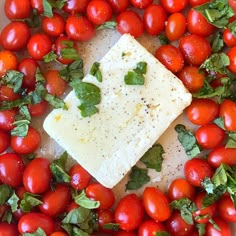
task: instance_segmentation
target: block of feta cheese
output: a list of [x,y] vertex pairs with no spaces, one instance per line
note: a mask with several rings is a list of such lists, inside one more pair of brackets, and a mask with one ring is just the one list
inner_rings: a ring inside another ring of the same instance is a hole
[[[191,100],[191,95],[185,88],[180,80],[168,70],[151,54],[130,35],[124,34],[118,41],[107,53],[100,61],[100,70],[102,74],[102,82],[98,82],[96,78],[89,74],[84,77],[83,81],[95,84],[101,90],[101,103],[97,105],[99,112],[89,117],[82,117],[79,109],[80,101],[76,96],[73,90],[64,98],[69,110],[56,109],[51,112],[46,118],[43,125],[46,132],[64,149],[96,179],[105,186],[111,188],[117,184],[123,177],[137,162],[143,155],[158,139],[173,121],[183,112],[184,108],[190,104]],[[144,85],[129,85],[125,84],[124,78],[128,71],[133,71],[139,62],[147,62],[147,68]]]

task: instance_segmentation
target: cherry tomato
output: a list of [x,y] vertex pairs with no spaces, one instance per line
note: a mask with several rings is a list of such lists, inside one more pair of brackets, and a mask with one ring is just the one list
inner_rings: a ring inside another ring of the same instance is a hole
[[110,4],[107,1],[103,0],[92,0],[88,3],[86,11],[88,19],[94,24],[96,25],[100,25],[111,19],[112,15],[112,8]]
[[144,208],[146,212],[150,217],[156,221],[160,221],[161,222],[166,220],[170,217],[171,213],[171,210],[169,204],[169,200],[166,195],[157,188],[155,187],[146,187],[143,193],[143,202]]
[[200,5],[201,5],[210,1],[211,0],[189,0],[189,4],[193,7]]
[[136,236],[137,234],[136,233],[132,231],[128,231],[128,232],[124,230],[120,230],[118,231],[113,233],[113,236]]
[[55,226],[54,222],[52,218],[42,213],[28,213],[23,216],[20,219],[18,223],[18,230],[20,234],[28,233],[32,233],[34,232],[40,227],[46,234],[48,236],[54,232]]
[[43,4],[43,0],[30,0],[31,7],[34,9],[36,9],[38,14],[42,14],[44,10]]
[[186,8],[187,4],[188,4],[188,0],[181,0],[183,1],[175,0],[160,0],[161,5],[165,8],[166,11],[170,13],[174,13],[179,12]]
[[227,67],[232,73],[236,73],[236,46],[231,48],[230,48],[227,54],[227,55],[229,58],[230,59],[230,63],[228,67]]
[[144,28],[142,20],[140,16],[135,12],[131,10],[127,10],[123,12],[122,12],[117,16],[116,20],[117,24],[116,29],[122,34],[128,33],[135,37],[138,37],[142,35],[144,30]]
[[7,131],[13,130],[14,126],[13,124],[15,120],[16,110],[11,109],[13,110],[8,110],[0,111],[0,129]]
[[188,90],[193,93],[197,92],[202,88],[204,84],[205,76],[204,74],[199,72],[199,68],[196,66],[186,66],[179,72],[177,76],[179,77],[179,78],[183,83]]
[[79,206],[73,199],[68,205],[66,209],[67,214],[68,213],[73,210],[79,208]]
[[29,127],[27,135],[24,137],[16,136],[12,136],[11,139],[11,146],[14,151],[19,154],[28,154],[32,153],[37,150],[39,146],[41,141],[41,137],[38,131],[32,127]]
[[0,225],[0,236],[17,236],[19,235],[17,227],[17,225],[11,223],[1,222]]
[[44,100],[41,101],[41,102],[34,104],[32,104],[28,105],[28,108],[31,116],[43,116],[41,115],[45,114],[46,111],[48,107],[48,102]]
[[169,70],[174,73],[176,73],[182,70],[184,65],[184,59],[182,54],[179,49],[174,46],[169,44],[170,45],[163,45],[158,48],[157,49],[155,53],[155,57]]
[[53,232],[50,236],[68,236],[68,234],[64,232],[60,231],[55,231],[57,232]]
[[86,188],[89,184],[92,178],[92,176],[79,164],[75,164],[70,168],[69,173],[71,179],[70,182],[71,186],[76,190],[82,190]]
[[180,44],[179,46],[182,53],[187,63],[198,66],[202,64],[207,58],[211,53],[211,47],[209,42],[204,38],[198,35],[192,34],[191,35],[187,35],[181,38],[180,40]]
[[18,71],[24,74],[23,83],[23,87],[32,88],[35,86],[36,80],[35,76],[37,71],[37,68],[39,68],[39,65],[34,59],[30,58],[25,58],[19,63],[18,67]]
[[144,214],[144,210],[142,204],[140,200],[136,194],[129,194],[125,196],[118,202],[117,208],[116,206],[115,211],[115,222],[119,224],[120,228],[127,231],[131,231],[137,228],[141,223],[143,219]]
[[15,21],[17,22],[11,22],[4,27],[1,32],[0,37],[0,41],[3,48],[7,50],[14,51],[18,51],[24,49],[26,46],[30,37],[30,31],[28,25],[23,22],[19,22]]
[[199,192],[196,197],[194,201],[196,205],[197,209],[194,213],[193,211],[193,215],[195,222],[196,222],[200,224],[206,224],[209,220],[210,219],[215,215],[216,211],[216,203],[213,203],[212,205],[205,207],[204,208],[203,201],[202,203],[204,196],[207,194],[204,192]]
[[84,13],[86,10],[87,4],[88,4],[90,0],[79,0],[81,1],[75,0],[67,0],[67,1],[64,7],[63,6],[63,10],[69,14],[74,15],[78,13]]
[[76,41],[87,41],[94,37],[95,33],[95,28],[93,24],[85,17],[83,16],[78,16],[73,15],[69,16],[66,22],[66,32],[69,38]]
[[0,155],[0,178],[1,182],[11,186],[15,188],[20,186],[22,183],[22,177],[24,169],[24,164],[21,158],[17,155],[13,153],[7,153]]
[[225,146],[219,147],[218,147],[211,151],[208,156],[208,161],[212,167],[217,168],[223,163],[227,164],[231,166],[236,164],[236,158],[234,158],[236,155],[236,149],[234,148],[227,148]]
[[50,188],[50,182],[52,177],[50,169],[50,162],[48,159],[39,157],[34,159],[27,165],[23,174],[23,182],[25,189],[29,192],[36,194],[44,193],[46,191]]
[[197,187],[201,187],[201,182],[207,177],[211,178],[213,175],[213,171],[210,165],[206,160],[199,158],[194,158],[192,159],[187,161],[184,166],[184,173],[186,178],[190,184]]
[[173,211],[173,212],[170,217],[166,222],[166,226],[167,228],[169,233],[173,236],[190,236],[194,229],[194,225],[187,224],[183,219],[181,216],[179,211]]
[[13,20],[18,19],[22,19],[26,18],[30,16],[31,8],[29,0],[21,0],[23,1],[15,0],[6,0],[4,6],[4,11],[9,20]]
[[224,122],[224,126],[226,130],[231,131],[236,131],[236,119],[235,121],[236,113],[236,102],[233,101],[228,99],[226,99],[221,103],[220,108],[219,116],[223,118]]
[[184,14],[180,13],[174,13],[169,16],[166,24],[165,31],[167,37],[170,41],[174,41],[180,39],[184,34],[186,30],[186,18]]
[[228,47],[232,47],[236,46],[236,36],[233,35],[229,29],[225,29],[223,33],[223,38],[224,42]]
[[63,17],[59,14],[57,13],[53,13],[53,16],[49,17],[45,16],[42,18],[42,30],[48,35],[52,37],[57,37],[61,35],[64,32],[65,28],[65,21]]
[[144,12],[143,17],[144,28],[147,33],[153,36],[157,35],[162,31],[165,29],[165,24],[167,17],[167,15],[164,9],[161,5],[156,4],[152,4],[147,7]]
[[38,33],[31,36],[27,45],[28,52],[31,57],[36,60],[43,60],[43,57],[47,54],[52,50],[52,42],[48,35],[42,33]]
[[141,9],[143,9],[147,7],[151,4],[152,4],[153,0],[130,0],[131,4],[135,7]]
[[213,220],[215,223],[219,228],[219,230],[217,229],[216,228],[213,224],[209,222],[206,226],[206,231],[205,236],[229,236],[233,235],[231,233],[230,226],[223,220],[219,217],[215,217],[214,219],[213,217]]
[[17,99],[20,98],[20,95],[14,92],[14,89],[9,87],[6,85],[1,85],[0,88],[0,101],[12,101]]
[[207,124],[212,121],[216,118],[219,112],[219,103],[218,105],[215,101],[208,99],[194,99],[189,107],[187,107],[186,111],[188,119],[194,124],[197,125],[203,125]]
[[15,54],[12,52],[8,50],[1,50],[0,53],[0,77],[1,77],[5,74],[7,70],[15,70],[17,69],[18,61],[18,60]]
[[39,208],[41,212],[52,217],[56,217],[60,214],[64,212],[71,199],[71,192],[69,186],[64,184],[58,184],[53,190],[51,189],[44,193],[42,199],[40,200],[44,203],[40,204]]
[[113,205],[115,201],[115,197],[113,192],[112,189],[107,188],[102,185],[99,183],[92,183],[87,187],[85,192],[86,192],[87,197],[93,200],[101,202],[100,203],[100,205],[98,209],[108,209]]
[[112,7],[114,12],[119,13],[124,11],[128,8],[129,4],[129,0],[108,0]]
[[222,144],[226,136],[225,131],[215,124],[206,124],[197,129],[195,135],[197,141],[200,146],[205,149],[212,149],[217,147]]
[[151,219],[148,220],[146,220],[141,223],[138,229],[138,236],[152,236],[157,234],[155,233],[162,231],[166,231],[165,225],[160,222],[157,222]]
[[211,35],[215,30],[215,26],[209,23],[203,15],[197,11],[191,8],[187,15],[187,26],[188,30],[191,34],[195,34],[203,37],[207,37]]
[[235,13],[236,13],[236,1],[234,0],[229,0],[229,5],[231,6]]
[[114,215],[112,211],[107,209],[105,210],[99,210],[97,211],[98,217],[98,222],[99,232],[110,233],[114,232],[113,231],[108,229],[104,229],[103,226],[107,224],[115,222],[114,221]]
[[4,152],[9,146],[10,144],[10,134],[2,130],[0,130],[0,153]]
[[67,85],[65,81],[60,77],[59,72],[58,70],[48,70],[44,75],[46,82],[45,86],[48,92],[49,93],[53,95],[60,96],[64,93],[67,87]]
[[186,179],[182,178],[177,178],[172,181],[168,188],[168,196],[173,202],[173,200],[177,200],[183,198],[188,198],[193,200],[195,195],[195,189]]
[[218,212],[221,218],[227,222],[236,222],[236,210],[234,204],[232,200],[229,195],[224,195],[219,201],[217,205]]

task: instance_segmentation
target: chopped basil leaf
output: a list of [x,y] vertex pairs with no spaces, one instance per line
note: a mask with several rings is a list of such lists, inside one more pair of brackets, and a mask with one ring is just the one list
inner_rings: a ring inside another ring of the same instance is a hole
[[37,84],[38,83],[39,85],[39,83],[44,84],[46,82],[45,78],[41,72],[39,67],[37,67],[35,76]]
[[215,53],[220,52],[224,47],[224,43],[223,39],[222,34],[218,32],[219,33],[215,34],[214,39],[213,39],[211,47],[212,47],[212,52]]
[[13,193],[9,199],[8,198],[7,203],[10,205],[11,209],[11,210],[13,213],[17,211],[18,207],[18,204],[19,198],[15,193],[14,191]]
[[158,34],[158,36],[157,36],[159,40],[161,45],[166,45],[170,43],[170,42],[166,36],[165,34]]
[[55,108],[57,108],[55,109],[61,108],[65,110],[67,110],[68,109],[66,103],[63,101],[64,100],[54,95],[47,93],[44,98],[47,102]]
[[44,203],[41,200],[41,196],[39,195],[27,192],[25,194],[24,192],[23,198],[20,203],[20,208],[21,208],[23,212],[30,212],[34,207]]
[[146,75],[147,67],[147,63],[145,62],[138,62],[136,68],[132,71],[128,71],[124,78],[125,84],[130,85],[144,85],[145,80],[144,75],[145,73]]
[[48,17],[52,17],[53,16],[52,7],[48,0],[43,0],[43,7],[44,11],[43,15]]
[[96,30],[107,29],[112,29],[112,30],[116,29],[116,25],[117,25],[116,21],[108,21],[104,23],[96,28]]
[[31,233],[23,233],[22,236],[46,236],[46,234],[43,230],[43,229],[39,227],[35,232]]
[[73,48],[65,47],[67,48],[62,48],[60,52],[62,58],[67,59],[74,60],[78,60],[80,59],[80,55],[79,57],[77,50],[72,47]]
[[199,236],[204,236],[206,231],[206,224],[197,224],[195,225],[198,231]]
[[0,185],[0,205],[4,205],[10,197],[11,196],[13,191],[11,187],[5,184],[1,184],[3,185]]
[[98,62],[94,62],[89,72],[90,75],[91,73],[91,75],[96,77],[96,79],[100,82],[102,82],[102,75],[101,71],[99,67],[100,67],[100,63]]
[[28,133],[30,121],[28,120],[18,120],[20,121],[16,121],[13,123],[15,127],[11,130],[11,134],[12,136],[25,137]]
[[139,168],[137,166],[133,166],[135,167],[132,167],[131,172],[129,175],[129,180],[127,184],[126,185],[126,191],[129,190],[134,190],[138,189],[150,181],[150,178],[147,173],[147,169]]
[[43,57],[43,61],[46,63],[48,63],[56,60],[57,56],[58,55],[54,52],[52,51],[50,52]]
[[214,185],[209,177],[206,177],[201,183],[202,187],[206,190],[207,193],[212,193],[213,195],[214,191],[215,185]]
[[234,19],[234,21],[228,24],[227,27],[234,36],[236,36],[236,22]]
[[222,117],[220,117],[216,118],[213,122],[214,123],[222,129],[225,129],[224,125],[224,121]]
[[56,183],[64,183],[62,182],[69,183],[70,181],[70,176],[67,174],[66,169],[66,164],[68,156],[69,155],[65,152],[59,157],[61,158],[53,160],[51,164],[50,165],[50,169],[54,179],[55,179]]
[[234,12],[232,8],[230,6],[228,2],[228,0],[213,0],[207,3],[194,7],[194,11],[195,10],[199,12],[206,18],[208,22],[212,24],[218,28],[222,28],[226,27],[230,18],[230,17],[234,16]]
[[165,152],[163,148],[160,144],[155,144],[146,152],[140,160],[145,164],[147,168],[155,169],[158,173],[159,171],[160,173],[163,160],[163,155]]
[[12,210],[7,209],[1,217],[1,222],[6,222],[10,224],[11,223],[13,219],[13,215],[11,211]]
[[83,104],[77,107],[79,108],[81,112],[81,116],[84,117],[89,117],[97,113],[99,112],[97,111],[99,111],[97,107],[93,105],[92,106],[88,106]]
[[154,236],[171,236],[170,233],[169,233],[166,231],[157,231],[159,232],[154,232]]
[[74,196],[74,200],[78,205],[83,207],[87,209],[95,209],[99,207],[100,206],[100,202],[99,201],[95,201],[90,199],[86,196],[84,189],[79,195]]
[[103,225],[102,228],[107,230],[118,231],[119,230],[119,226],[121,226],[117,223],[107,223]]
[[36,9],[33,9],[32,12],[32,16],[33,17],[24,19],[24,22],[31,28],[36,28],[40,26],[40,22],[38,13]]
[[191,131],[187,130],[185,126],[180,124],[179,124],[175,126],[175,129],[178,134],[178,139],[179,141],[182,145],[186,153],[189,157],[194,157],[200,153],[201,152],[200,148],[197,143],[196,139],[194,135]]
[[225,147],[228,148],[236,148],[236,132],[228,132],[228,137]]

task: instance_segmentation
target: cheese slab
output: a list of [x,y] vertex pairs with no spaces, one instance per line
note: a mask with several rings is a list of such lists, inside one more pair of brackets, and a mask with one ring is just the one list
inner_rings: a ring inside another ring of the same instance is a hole
[[[101,102],[97,107],[99,112],[89,117],[82,117],[79,108],[80,102],[73,90],[64,98],[69,110],[55,109],[46,117],[43,126],[46,132],[96,179],[105,186],[111,188],[116,185],[131,168],[158,139],[174,120],[181,114],[185,107],[189,105],[191,101],[191,95],[185,88],[180,80],[163,66],[159,61],[142,46],[131,35],[125,34],[117,42],[100,61],[100,70],[102,74],[102,82],[98,82],[94,76],[88,74],[82,81],[92,83],[99,87],[101,92]],[[125,84],[124,78],[128,71],[133,71],[139,62],[147,62],[147,70],[144,85],[129,85]]]

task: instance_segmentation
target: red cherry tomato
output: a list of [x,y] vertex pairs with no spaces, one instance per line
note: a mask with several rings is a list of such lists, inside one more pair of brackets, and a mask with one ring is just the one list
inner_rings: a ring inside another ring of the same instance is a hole
[[32,153],[37,150],[37,149],[39,146],[41,141],[41,137],[38,131],[32,127],[29,127],[27,135],[24,137],[16,136],[12,136],[11,139],[11,146],[14,151],[19,154],[28,154]]
[[0,153],[4,152],[9,146],[10,144],[10,134],[2,130],[0,130]]
[[206,160],[198,158],[194,158],[192,159],[187,161],[184,166],[184,173],[186,178],[190,184],[197,187],[201,187],[201,182],[207,177],[211,178],[213,175],[213,171],[210,165]]
[[41,115],[45,114],[46,111],[48,107],[48,102],[44,100],[41,101],[41,102],[34,104],[32,104],[28,105],[28,108],[31,116],[43,116]]
[[155,4],[151,4],[153,5],[149,5],[145,10],[143,16],[144,28],[147,33],[153,36],[157,35],[162,31],[165,29],[165,24],[167,17],[167,15],[164,9],[161,5]]
[[211,0],[189,0],[189,4],[193,7],[200,5],[201,5],[210,1]]
[[179,78],[183,83],[188,90],[193,93],[197,92],[202,88],[204,84],[205,76],[204,74],[199,72],[199,68],[196,66],[186,66],[179,72],[177,76],[179,77]]
[[135,7],[141,9],[143,9],[147,7],[151,4],[152,4],[153,0],[130,0],[131,4]]
[[194,99],[189,107],[187,107],[186,111],[188,119],[194,124],[197,125],[203,125],[207,124],[212,121],[216,118],[219,112],[219,103],[218,105],[215,101],[208,99]]
[[42,199],[40,200],[44,203],[40,204],[39,208],[41,212],[47,215],[55,218],[65,211],[67,206],[69,203],[71,199],[71,192],[69,186],[64,184],[58,184],[53,190],[51,189],[44,193]]
[[119,13],[124,11],[128,8],[129,4],[129,0],[108,0],[112,7],[114,12]]
[[55,231],[57,232],[53,232],[50,236],[68,236],[68,234],[64,232],[60,231]]
[[174,13],[169,16],[166,24],[165,31],[167,37],[170,41],[174,41],[180,39],[184,34],[186,30],[186,18],[184,14],[180,13]]
[[24,49],[26,46],[30,37],[30,31],[28,25],[23,22],[19,22],[15,21],[17,22],[11,22],[4,27],[1,32],[0,37],[0,41],[3,48],[7,50],[14,51],[18,51]]
[[236,46],[231,48],[230,48],[227,54],[230,60],[230,63],[228,67],[227,67],[232,73],[236,73]]
[[5,111],[0,111],[0,129],[7,131],[13,130],[14,126],[13,124],[15,120],[16,110],[3,110]]
[[225,44],[229,47],[235,47],[236,45],[236,36],[233,35],[229,29],[225,29],[223,33],[223,39]]
[[66,32],[69,38],[76,41],[87,41],[94,37],[95,33],[95,28],[94,26],[86,17],[82,16],[70,15],[72,16],[69,16],[66,22]]
[[65,21],[63,17],[59,14],[57,13],[53,13],[53,16],[49,17],[45,16],[42,18],[42,30],[48,35],[52,37],[58,37],[64,32],[65,28]]
[[123,12],[122,12],[117,16],[116,20],[117,24],[116,29],[122,34],[128,33],[135,37],[138,37],[142,35],[144,30],[144,28],[142,20],[140,16],[135,12],[131,10],[127,10]]
[[172,181],[168,188],[168,196],[173,202],[173,200],[177,200],[183,198],[188,198],[193,200],[195,195],[195,189],[186,179],[182,178],[177,178]]
[[113,236],[136,236],[137,234],[136,233],[132,231],[128,231],[128,232],[124,230],[120,230],[118,231],[113,233]]
[[183,219],[181,216],[179,211],[173,211],[173,212],[168,220],[167,218],[166,225],[167,229],[169,233],[171,233],[172,236],[186,236],[193,235],[190,233],[192,233],[194,229],[194,225],[187,224]]
[[38,33],[31,36],[27,45],[28,52],[31,57],[36,60],[43,60],[43,57],[47,54],[52,50],[52,42],[48,35],[42,33]]
[[0,225],[0,236],[17,236],[19,235],[17,227],[18,226],[12,223],[1,222]]
[[220,108],[219,116],[223,118],[224,122],[224,126],[226,130],[231,131],[236,131],[236,119],[235,121],[236,113],[236,102],[233,101],[228,99],[226,99],[221,103]]
[[20,186],[22,183],[22,177],[24,169],[24,164],[21,158],[17,155],[13,153],[7,153],[0,155],[0,178],[1,182],[11,186],[15,188]]
[[113,205],[115,201],[115,197],[113,192],[112,189],[107,188],[102,185],[99,183],[92,183],[87,187],[85,192],[86,192],[87,197],[93,200],[101,202],[100,203],[100,205],[98,209],[108,209]]
[[219,228],[219,230],[215,228],[213,224],[209,222],[206,226],[206,231],[205,235],[208,236],[229,236],[233,235],[231,233],[230,226],[223,220],[219,217],[215,217],[214,219],[213,217],[213,220],[215,223]]
[[75,164],[70,168],[69,173],[71,179],[70,183],[72,187],[76,190],[82,190],[86,188],[89,184],[92,178],[92,176],[79,164]]
[[152,236],[161,231],[166,231],[166,229],[163,223],[154,221],[155,220],[148,219],[150,220],[146,220],[141,223],[138,229],[138,236]]
[[227,148],[224,146],[216,148],[209,153],[208,157],[208,161],[212,167],[217,168],[223,163],[224,163],[231,166],[236,164],[236,158],[234,158],[236,155],[236,149],[234,148]]
[[182,54],[179,49],[174,46],[169,44],[170,45],[163,45],[158,48],[157,49],[155,53],[155,57],[169,70],[174,73],[181,71],[184,65],[184,59]]
[[28,213],[23,216],[20,219],[18,223],[18,230],[20,234],[29,233],[34,233],[39,227],[45,232],[47,236],[49,236],[54,232],[55,228],[55,224],[52,218],[42,213]]
[[181,38],[180,40],[180,44],[179,46],[182,53],[187,63],[198,66],[202,64],[207,58],[211,53],[211,47],[209,42],[204,38],[200,36],[193,34],[189,35],[187,35]]
[[188,4],[188,0],[178,1],[180,0],[160,0],[161,5],[165,8],[166,11],[170,13],[174,13],[179,12],[185,9]]
[[31,7],[34,9],[36,9],[38,14],[42,14],[44,10],[43,4],[43,0],[30,0]]
[[50,162],[47,158],[36,158],[33,160],[27,165],[23,174],[23,182],[25,189],[29,192],[36,194],[44,193],[46,191],[50,188],[50,183],[52,176],[50,169]]
[[191,34],[195,34],[203,37],[207,37],[211,35],[215,30],[215,27],[207,21],[203,15],[197,11],[191,8],[187,15],[187,26],[188,30]]
[[171,214],[171,210],[169,204],[169,200],[166,195],[157,188],[155,187],[146,187],[143,193],[143,202],[144,208],[147,214],[153,219],[160,222],[167,220],[170,216]]
[[144,210],[142,204],[140,200],[136,194],[129,194],[125,196],[119,201],[119,202],[115,210],[115,222],[119,224],[120,228],[127,231],[131,231],[136,229],[141,223],[143,219],[144,214]]
[[22,19],[26,18],[30,16],[31,8],[29,0],[21,0],[23,1],[15,0],[6,0],[4,6],[4,11],[9,20],[13,20],[18,19]]
[[7,70],[15,70],[17,69],[18,61],[18,60],[15,54],[12,52],[8,50],[1,50],[0,53],[0,76],[1,78],[5,74]]
[[222,144],[226,136],[225,131],[215,124],[206,124],[197,129],[195,135],[197,141],[200,146],[205,149],[212,149],[217,147]]
[[58,70],[48,70],[44,75],[46,82],[45,86],[48,92],[49,93],[53,95],[60,96],[64,93],[67,87],[67,85],[65,81],[60,77],[59,72]]
[[65,6],[64,5],[63,10],[69,14],[74,15],[78,13],[84,13],[86,10],[87,4],[88,4],[90,0],[79,0],[81,1],[75,0],[67,0]]
[[235,223],[236,221],[236,210],[234,204],[232,200],[229,195],[224,195],[219,201],[217,205],[218,212],[221,218],[227,222],[231,222]]
[[98,222],[99,232],[110,233],[114,232],[113,231],[108,229],[103,229],[104,225],[111,223],[115,222],[114,221],[114,215],[112,211],[107,209],[105,210],[99,210],[97,211],[98,217]]
[[0,88],[0,101],[12,101],[17,99],[20,98],[20,95],[15,93],[13,88],[11,88],[6,85],[1,85]]
[[110,4],[107,1],[103,0],[92,0],[88,3],[86,11],[88,19],[94,24],[96,25],[100,25],[111,19],[112,15],[112,8]]

